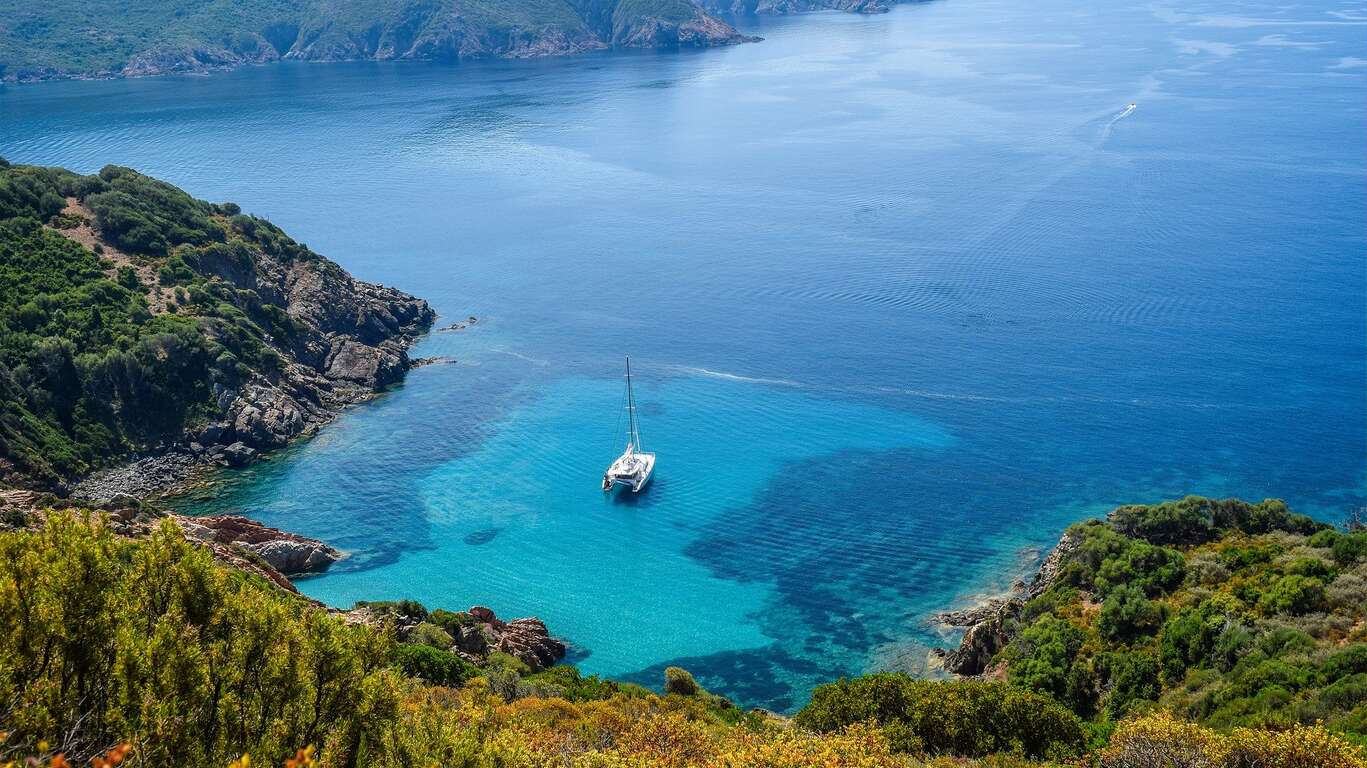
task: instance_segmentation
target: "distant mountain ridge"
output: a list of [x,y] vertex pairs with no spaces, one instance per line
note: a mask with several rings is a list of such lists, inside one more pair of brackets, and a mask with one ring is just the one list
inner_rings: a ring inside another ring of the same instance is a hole
[[10,82],[65,78],[136,76],[214,71],[284,59],[322,61],[351,60],[456,60],[487,57],[521,58],[569,54],[608,48],[665,48],[728,45],[752,40],[690,0],[375,0],[199,0],[190,4],[168,0],[51,0],[42,4],[23,0],[0,0],[0,79]]

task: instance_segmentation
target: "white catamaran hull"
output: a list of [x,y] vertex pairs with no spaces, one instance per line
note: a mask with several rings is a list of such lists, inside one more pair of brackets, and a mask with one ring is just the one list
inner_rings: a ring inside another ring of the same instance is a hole
[[630,451],[617,459],[604,475],[602,487],[604,491],[610,491],[619,486],[629,487],[633,493],[639,492],[651,478],[655,461],[655,454]]

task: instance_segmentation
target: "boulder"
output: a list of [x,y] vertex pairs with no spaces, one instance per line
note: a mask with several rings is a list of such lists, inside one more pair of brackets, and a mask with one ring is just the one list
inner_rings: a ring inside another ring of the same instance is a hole
[[136,509],[139,505],[139,500],[134,495],[124,492],[115,492],[110,497],[108,503],[109,507],[115,509]]
[[523,662],[534,672],[543,670],[553,665],[565,656],[566,648],[564,643],[550,636],[544,622],[535,618],[521,618],[507,622],[503,628],[503,632],[498,644],[498,650],[513,656]]
[[277,539],[256,544],[244,544],[243,546],[259,555],[274,568],[285,574],[313,573],[325,570],[340,557],[337,551],[319,541],[302,541],[291,539]]
[[244,466],[251,463],[254,459],[257,451],[241,442],[237,441],[225,447],[222,454],[225,461],[233,466]]

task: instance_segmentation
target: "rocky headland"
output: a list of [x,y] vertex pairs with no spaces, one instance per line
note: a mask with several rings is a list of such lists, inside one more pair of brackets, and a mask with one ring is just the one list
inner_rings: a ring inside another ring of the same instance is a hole
[[[89,458],[68,467],[50,467],[51,451],[28,446],[52,438],[31,420],[16,421],[13,435],[0,436],[0,482],[56,491],[99,504],[121,494],[144,497],[179,487],[205,467],[247,465],[266,452],[313,434],[343,407],[370,399],[420,363],[409,358],[407,348],[431,326],[436,315],[426,302],[394,288],[355,279],[337,264],[292,241],[267,222],[240,214],[233,204],[217,206],[194,200],[180,190],[124,169],[107,168],[100,177],[79,177],[58,171],[15,166],[0,170],[17,184],[42,179],[54,195],[66,192],[62,207],[43,227],[44,236],[56,238],[54,260],[86,260],[92,267],[69,290],[105,290],[113,282],[131,294],[132,304],[113,304],[128,317],[119,333],[140,336],[141,360],[114,363],[156,381],[158,365],[178,371],[160,389],[184,392],[181,404],[118,378],[133,379],[132,372],[114,373],[74,359],[82,352],[116,356],[133,344],[108,331],[115,319],[108,311],[96,314],[86,347],[64,351],[77,376],[103,383],[104,391],[70,407],[75,411],[100,414],[97,424],[78,426],[60,409],[48,417]],[[40,420],[53,395],[35,396],[35,388],[57,386],[50,375],[45,382],[15,380],[16,407],[27,407]],[[125,229],[132,216],[166,227],[160,238]],[[172,343],[158,327],[184,327],[193,321],[195,337]],[[122,432],[121,439],[83,447],[91,430]],[[32,270],[34,295],[50,289],[51,270]],[[36,337],[31,356],[48,344]],[[26,364],[17,354],[16,374]],[[172,422],[166,412],[184,414]]]
[[938,613],[931,617],[932,623],[951,628],[966,628],[958,647],[954,649],[933,649],[932,656],[947,672],[962,676],[992,676],[992,658],[1014,638],[1018,630],[1018,622],[1026,602],[1047,591],[1059,577],[1062,566],[1081,542],[1072,532],[1066,532],[1045,558],[1031,579],[1017,584],[1010,595],[989,599],[980,604]]
[[734,15],[780,15],[825,10],[838,10],[848,12],[870,14],[885,13],[899,0],[702,0],[703,7],[715,13]]
[[264,255],[248,270],[220,270],[210,265],[210,273],[239,288],[269,297],[283,307],[297,332],[294,339],[267,342],[283,362],[278,371],[256,372],[238,387],[215,385],[212,418],[186,428],[179,438],[123,464],[90,475],[72,486],[71,495],[101,504],[119,493],[145,496],[172,491],[195,478],[200,470],[217,466],[245,466],[266,452],[286,445],[297,438],[310,436],[335,418],[340,408],[367,400],[388,386],[400,381],[408,370],[426,362],[409,359],[407,348],[429,327],[436,316],[426,302],[395,289],[356,280],[334,263],[324,260],[283,265]]

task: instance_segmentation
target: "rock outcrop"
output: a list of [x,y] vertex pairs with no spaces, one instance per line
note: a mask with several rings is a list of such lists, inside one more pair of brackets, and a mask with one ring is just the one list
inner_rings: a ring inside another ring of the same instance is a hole
[[318,255],[306,259],[278,257],[263,250],[248,260],[219,260],[203,254],[191,266],[198,272],[230,284],[284,310],[294,330],[292,338],[267,340],[279,361],[276,371],[256,371],[236,388],[213,383],[213,405],[218,413],[206,422],[187,429],[178,443],[165,445],[148,455],[89,476],[70,489],[74,497],[102,505],[119,491],[141,497],[176,488],[192,477],[197,469],[210,466],[244,466],[299,437],[311,435],[334,418],[340,408],[369,399],[380,390],[401,380],[414,364],[406,350],[432,323],[436,315],[426,302],[393,288],[356,280],[336,264]]
[[[566,644],[551,636],[544,622],[534,617],[502,621],[487,607],[473,606],[469,610],[455,614],[455,621],[444,626],[453,641],[449,650],[476,665],[486,663],[491,653],[498,652],[508,654],[525,664],[533,672],[542,671],[565,657]],[[408,640],[427,616],[402,614],[395,604],[363,604],[341,614],[349,622],[376,625],[392,620],[400,640]]]
[[1014,638],[1019,630],[1019,622],[1025,603],[1046,591],[1056,582],[1067,559],[1080,544],[1080,539],[1066,532],[1041,564],[1033,578],[1007,599],[995,599],[978,606],[936,614],[931,621],[951,627],[967,627],[958,647],[952,650],[938,649],[932,652],[944,669],[960,676],[977,676],[988,672],[993,658]]
[[276,570],[285,575],[294,575],[321,572],[343,557],[341,552],[318,540],[279,530],[242,516],[232,515],[221,515],[206,517],[191,517],[172,515],[184,531],[187,537],[207,544],[234,545],[259,557]]
[[473,621],[461,627],[458,635],[453,635],[455,644],[452,650],[473,662],[479,663],[486,659],[489,653],[496,651],[508,654],[523,662],[534,672],[550,667],[565,656],[566,644],[550,636],[545,623],[535,617],[514,619],[506,622],[499,620],[490,608],[475,605],[466,612]]

